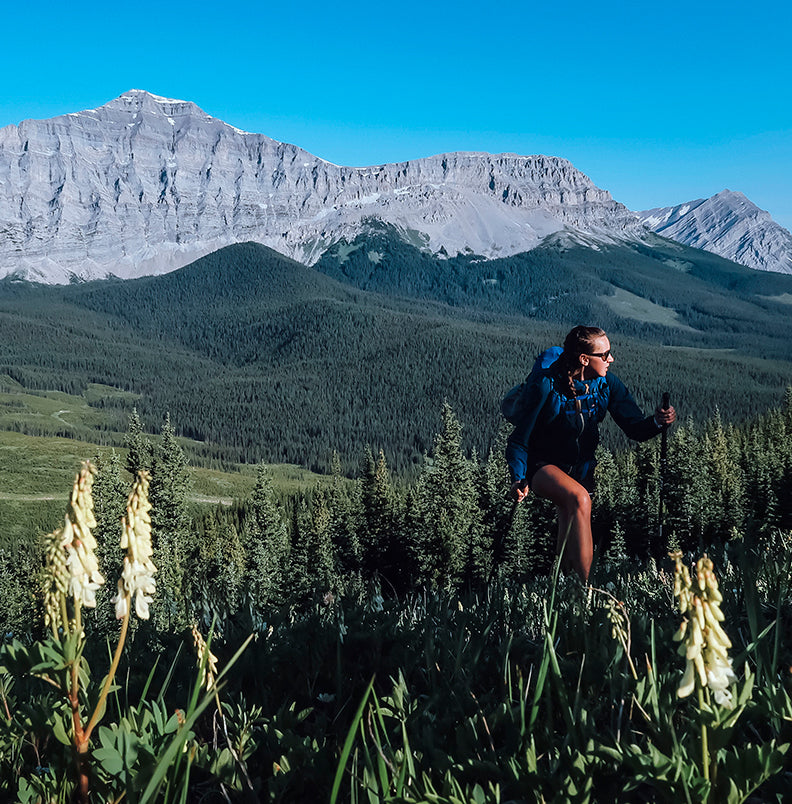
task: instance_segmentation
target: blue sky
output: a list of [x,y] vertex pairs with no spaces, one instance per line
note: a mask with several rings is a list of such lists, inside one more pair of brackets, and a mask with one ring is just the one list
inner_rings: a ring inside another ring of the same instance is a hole
[[600,3],[572,0],[563,3],[439,1],[300,3],[212,2],[134,2],[116,7],[103,2],[40,2],[27,9],[17,2],[4,9],[5,37],[0,53],[0,126],[96,107],[132,88],[195,102],[208,113],[236,126],[294,144],[337,164],[360,165],[406,160],[458,149],[563,156],[632,210],[669,205],[711,195],[725,188],[742,192],[792,230],[792,64],[788,55],[792,11],[780,0],[750,5],[734,2]]

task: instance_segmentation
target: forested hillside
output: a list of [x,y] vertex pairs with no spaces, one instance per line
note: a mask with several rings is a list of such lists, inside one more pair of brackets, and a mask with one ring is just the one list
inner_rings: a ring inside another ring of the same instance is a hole
[[748,269],[712,254],[655,236],[649,243],[583,245],[559,235],[549,238],[541,248],[507,258],[487,261],[471,255],[442,260],[417,249],[384,224],[377,230],[350,243],[341,242],[328,250],[314,268],[362,289],[439,301],[446,304],[568,325],[567,329],[582,321],[596,322],[608,331],[641,336],[664,344],[738,349],[746,355],[788,357],[780,335],[789,320],[792,277]]
[[[348,251],[344,271],[359,257],[357,274],[330,277],[255,244],[228,247],[168,276],[123,282],[111,280],[64,287],[44,287],[6,280],[0,284],[0,372],[27,389],[54,389],[79,394],[92,382],[130,391],[147,430],[156,432],[168,411],[182,434],[205,444],[195,458],[252,462],[289,462],[326,470],[336,450],[346,471],[354,470],[363,444],[385,451],[397,472],[414,466],[431,444],[443,401],[449,402],[465,426],[466,446],[487,453],[498,428],[500,396],[527,373],[538,350],[559,342],[570,325],[584,321],[604,324],[612,337],[617,372],[647,408],[668,389],[681,416],[702,420],[719,408],[725,420],[734,420],[779,403],[792,374],[784,332],[789,306],[782,301],[792,289],[789,277],[760,275],[701,252],[680,249],[674,264],[665,252],[542,249],[522,256],[489,263],[469,259],[433,260],[391,238]],[[117,414],[105,427],[121,432],[133,402],[120,393],[93,400]],[[366,265],[375,291],[358,289]],[[35,434],[35,426],[27,422],[19,428]]]

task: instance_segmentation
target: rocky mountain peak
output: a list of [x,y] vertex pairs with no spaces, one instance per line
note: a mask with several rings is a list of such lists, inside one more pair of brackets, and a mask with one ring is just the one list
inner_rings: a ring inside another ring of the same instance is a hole
[[208,121],[213,119],[195,104],[191,102],[167,98],[152,94],[143,90],[133,89],[126,92],[95,110],[96,117],[106,118],[116,113],[126,114],[134,118],[142,114],[146,114],[179,120],[186,118],[196,118],[200,120]]
[[45,282],[65,282],[72,277],[133,276],[171,271],[229,243],[256,241],[311,265],[334,241],[354,239],[374,219],[390,224],[408,240],[436,254],[474,253],[490,258],[529,250],[553,233],[568,231],[603,240],[642,238],[644,229],[632,214],[566,160],[551,156],[457,152],[399,163],[359,168],[335,166],[299,148],[231,127],[189,102],[160,97],[141,90],[130,90],[100,108],[0,129],[0,275],[12,272]]
[[759,208],[740,192],[725,189],[707,199],[698,199],[671,207],[657,208],[635,213],[651,230],[683,244],[703,249],[752,268],[792,274],[792,234],[775,222],[768,212]]

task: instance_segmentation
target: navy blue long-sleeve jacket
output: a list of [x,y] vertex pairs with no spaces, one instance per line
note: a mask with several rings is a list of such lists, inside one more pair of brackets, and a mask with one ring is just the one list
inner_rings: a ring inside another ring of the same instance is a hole
[[660,431],[652,416],[646,417],[622,382],[613,374],[595,378],[585,383],[575,380],[577,399],[563,393],[568,387],[568,376],[554,363],[545,369],[533,372],[524,385],[515,406],[516,414],[509,417],[516,425],[507,442],[506,456],[513,482],[523,481],[529,463],[553,464],[567,472],[582,475],[593,463],[596,448],[599,442],[599,424],[608,412],[629,438],[638,441],[645,441],[657,435]]

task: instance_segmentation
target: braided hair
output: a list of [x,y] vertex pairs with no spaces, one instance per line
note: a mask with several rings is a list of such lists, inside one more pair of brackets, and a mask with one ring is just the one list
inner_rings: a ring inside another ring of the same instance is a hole
[[580,355],[589,354],[594,347],[594,342],[599,338],[607,334],[600,328],[579,325],[572,329],[566,337],[563,346],[563,352],[559,359],[562,375],[567,380],[568,384],[563,390],[568,392],[568,396],[577,397],[573,375],[579,371],[581,367],[579,359]]

